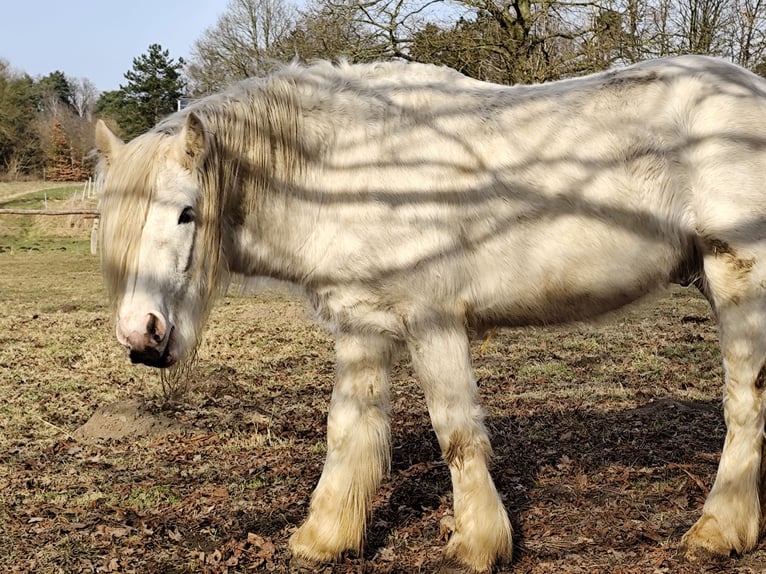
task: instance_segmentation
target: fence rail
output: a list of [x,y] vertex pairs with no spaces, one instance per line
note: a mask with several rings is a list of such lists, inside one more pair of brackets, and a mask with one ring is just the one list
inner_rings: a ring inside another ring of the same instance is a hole
[[11,215],[80,215],[85,217],[98,218],[99,216],[99,211],[90,209],[53,210],[39,209],[20,209],[0,208],[0,215],[4,214]]
[[[42,205],[36,204],[42,209],[36,209],[17,207],[0,207],[0,237],[16,237],[22,240],[25,238],[52,237],[80,238],[85,239],[90,235],[91,253],[97,252],[98,230],[100,219],[99,211],[95,207],[95,199],[101,194],[98,182],[90,179],[79,189],[79,185],[69,200],[56,199],[54,205],[48,206],[48,189],[32,190],[0,199],[3,203],[22,198],[27,195],[36,194],[35,201],[42,199]],[[39,198],[40,192],[44,192],[43,198]]]

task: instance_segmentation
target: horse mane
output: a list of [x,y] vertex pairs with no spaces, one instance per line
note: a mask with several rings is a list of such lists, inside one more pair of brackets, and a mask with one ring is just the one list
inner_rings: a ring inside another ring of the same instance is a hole
[[[204,128],[206,139],[205,156],[198,170],[201,193],[197,209],[199,223],[196,244],[200,250],[193,282],[206,288],[206,301],[212,301],[216,291],[227,288],[230,277],[230,261],[226,258],[236,250],[224,242],[235,240],[227,230],[241,226],[247,218],[257,216],[263,204],[276,196],[298,193],[300,177],[305,171],[307,155],[303,147],[299,112],[292,84],[278,76],[251,80],[236,85],[221,94],[202,99],[175,117],[173,121],[183,122],[186,114],[195,114]],[[160,123],[159,130],[166,128]]]

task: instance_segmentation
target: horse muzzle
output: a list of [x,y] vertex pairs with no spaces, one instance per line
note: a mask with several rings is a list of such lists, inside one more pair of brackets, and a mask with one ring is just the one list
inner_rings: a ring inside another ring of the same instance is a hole
[[128,351],[131,362],[158,368],[165,368],[174,364],[177,358],[172,351],[174,327],[168,324],[167,320],[159,313],[149,313],[141,317],[132,319],[118,320],[116,331],[117,339]]

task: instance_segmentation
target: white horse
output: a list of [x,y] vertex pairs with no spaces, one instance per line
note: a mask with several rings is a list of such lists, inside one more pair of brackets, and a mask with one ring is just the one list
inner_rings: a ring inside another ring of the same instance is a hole
[[509,87],[478,82],[445,68],[414,64],[289,66],[267,78],[247,81],[224,93],[202,99],[126,145],[99,122],[96,133],[105,184],[102,206],[102,267],[116,318],[116,334],[134,361],[165,368],[193,354],[214,295],[232,274],[272,277],[299,285],[335,338],[337,377],[329,411],[327,458],[305,521],[289,540],[292,554],[303,561],[325,562],[362,547],[370,502],[390,463],[389,368],[397,347],[408,351],[426,397],[430,416],[453,483],[455,522],[443,567],[482,572],[512,555],[512,529],[487,467],[491,451],[469,355],[469,335],[489,328],[581,320],[618,308],[670,283],[695,284],[710,301],[718,321],[726,378],[724,409],[728,429],[718,473],[700,518],[682,540],[689,556],[747,551],[756,545],[762,516],[759,495],[764,425],[763,372],[766,347],[766,81],[733,65],[703,57],[681,57],[539,86]]

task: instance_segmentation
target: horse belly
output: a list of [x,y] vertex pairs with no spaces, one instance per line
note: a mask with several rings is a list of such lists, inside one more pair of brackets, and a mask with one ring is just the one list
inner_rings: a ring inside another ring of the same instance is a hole
[[624,306],[674,281],[678,269],[683,266],[689,255],[683,237],[646,232],[640,228],[619,227],[614,224],[590,221],[586,224],[574,217],[548,226],[530,229],[495,240],[477,255],[474,276],[470,289],[474,305],[469,305],[471,322],[480,327],[496,324],[508,326],[556,323],[589,319]]

